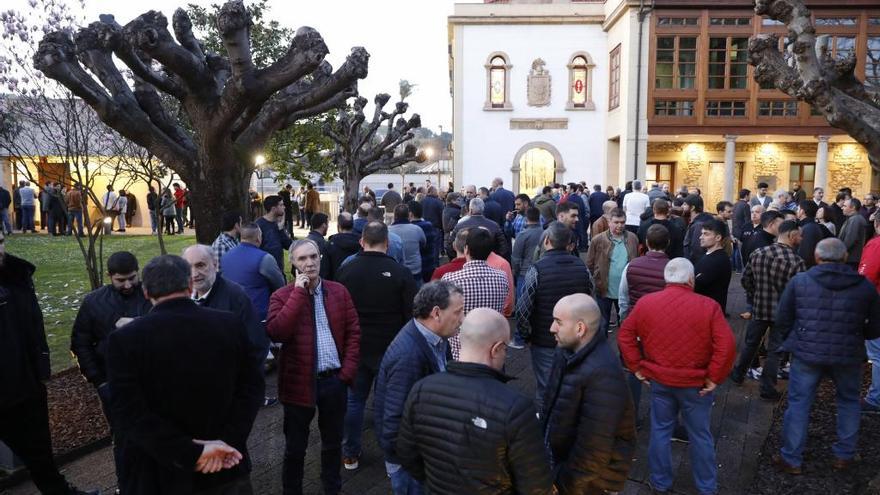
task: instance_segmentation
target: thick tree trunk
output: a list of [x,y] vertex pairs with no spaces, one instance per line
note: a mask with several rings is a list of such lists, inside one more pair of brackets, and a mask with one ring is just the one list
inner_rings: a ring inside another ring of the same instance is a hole
[[344,190],[344,200],[343,207],[345,211],[355,214],[359,205],[358,200],[360,196],[360,181],[362,180],[362,176],[355,170],[348,170],[347,167],[343,167],[341,174]]
[[[248,199],[248,190],[252,169],[245,161],[237,159],[234,153],[228,150],[215,150],[202,157],[202,163],[207,163],[212,165],[204,168],[205,173],[192,182],[195,186],[191,188],[191,211],[195,221],[197,242],[203,244],[211,244],[221,230],[222,215],[226,212],[233,211],[244,217],[247,211]],[[191,182],[187,181],[188,187]]]

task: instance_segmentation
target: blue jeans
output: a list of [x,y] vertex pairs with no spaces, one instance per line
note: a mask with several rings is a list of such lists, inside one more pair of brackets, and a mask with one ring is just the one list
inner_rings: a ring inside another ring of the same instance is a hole
[[376,376],[376,371],[362,365],[358,369],[353,385],[348,391],[347,400],[347,408],[345,416],[342,450],[344,457],[360,457],[362,450],[362,433],[365,405]]
[[733,244],[733,253],[731,257],[731,261],[733,270],[739,273],[744,269],[743,261],[739,244]]
[[803,451],[806,443],[810,409],[814,400],[816,391],[823,376],[830,376],[835,386],[836,392],[837,420],[837,441],[832,447],[832,452],[838,459],[849,460],[855,457],[861,412],[859,400],[862,371],[861,364],[824,366],[815,366],[793,357],[791,367],[788,390],[788,406],[784,414],[781,456],[789,465],[798,466],[802,464]]
[[[401,467],[397,464],[395,473],[390,472],[388,473],[391,483],[393,495],[422,495],[424,491],[420,483],[411,476]],[[388,462],[386,462],[386,470],[391,471],[390,466]]]
[[536,382],[536,396],[535,400],[538,412],[543,411],[543,402],[544,394],[552,368],[556,349],[551,347],[543,347],[532,344],[530,347],[530,351],[534,375]]
[[865,398],[866,402],[874,406],[880,407],[880,339],[866,340],[866,348],[868,357],[872,362],[872,381]]
[[149,211],[151,226],[151,232],[155,234],[157,232],[158,218],[157,213],[154,209]]
[[77,227],[78,236],[83,236],[83,215],[82,211],[68,211],[67,215],[68,217],[67,234],[70,235],[73,230],[74,221],[76,221]]
[[715,460],[714,440],[710,430],[710,423],[714,392],[703,396],[699,396],[699,388],[673,388],[651,381],[651,407],[650,414],[651,428],[648,454],[652,485],[659,490],[669,490],[673,484],[674,476],[671,459],[671,437],[677,423],[677,417],[681,412],[681,420],[688,433],[690,442],[688,446],[695,484],[700,494],[714,494],[717,490],[717,466]]
[[5,209],[0,209],[0,220],[2,220],[2,225],[4,233],[9,234],[13,231],[12,226],[9,219],[9,213],[8,209],[4,208]]
[[34,205],[22,205],[21,209],[22,213],[22,232],[29,230],[36,232],[34,223],[35,207]]

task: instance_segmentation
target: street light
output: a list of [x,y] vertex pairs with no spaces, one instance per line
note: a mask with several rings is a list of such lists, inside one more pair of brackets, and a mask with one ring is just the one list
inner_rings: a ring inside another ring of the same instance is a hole
[[255,164],[258,171],[257,175],[260,180],[260,192],[261,200],[264,199],[263,172],[264,174],[262,167],[265,163],[265,158],[263,154],[259,154],[255,156]]

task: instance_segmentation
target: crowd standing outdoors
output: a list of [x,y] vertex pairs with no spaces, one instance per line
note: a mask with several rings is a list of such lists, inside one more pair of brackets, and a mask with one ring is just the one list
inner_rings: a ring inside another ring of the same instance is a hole
[[[654,493],[667,493],[673,484],[670,439],[688,438],[694,482],[701,495],[718,492],[714,439],[709,425],[717,386],[760,378],[761,399],[779,401],[778,379],[789,379],[781,449],[772,462],[785,473],[800,474],[811,403],[821,377],[830,376],[837,390],[838,428],[833,469],[846,470],[856,461],[860,414],[880,414],[880,366],[872,368],[872,384],[865,398],[859,398],[863,363],[880,359],[880,225],[874,194],[861,202],[844,188],[829,206],[822,189],[769,192],[765,182],[708,211],[697,187],[672,194],[666,184],[627,183],[624,191],[579,183],[546,185],[533,196],[512,193],[498,177],[487,187],[466,186],[461,192],[411,185],[400,194],[390,185],[380,200],[366,187],[356,212],[341,212],[334,236],[313,184],[261,198],[252,190],[252,223],[233,210],[224,214],[216,241],[150,260],[143,269],[130,252],[113,252],[106,265],[111,283],[85,296],[74,324],[70,346],[83,375],[95,388],[112,431],[120,493],[252,493],[247,439],[259,408],[281,402],[285,445],[281,484],[285,494],[301,494],[311,424],[317,414],[322,490],[327,495],[341,491],[341,470],[360,469],[365,405],[372,392],[374,428],[394,494],[449,493],[607,494],[622,491],[632,463],[642,392],[649,391],[649,477]],[[12,194],[0,188],[0,320],[0,364],[6,384],[0,390],[0,438],[23,460],[43,494],[81,494],[59,474],[52,458],[44,381],[48,378],[48,350],[30,262],[4,252],[5,238],[12,230],[33,231],[37,202],[52,234],[82,228],[82,191],[49,184],[37,193],[22,181]],[[187,222],[188,191],[177,183],[160,194],[151,187],[147,200],[153,232],[181,233]],[[508,351],[528,347],[537,384],[534,398],[508,387],[504,366]],[[740,273],[749,308],[738,316],[750,321],[739,350],[727,319],[727,294],[734,272]],[[100,201],[123,232],[133,200],[109,186]],[[264,369],[279,369],[277,399],[265,390]],[[294,239],[293,225],[310,229],[305,239]],[[617,328],[617,351],[608,337]]]

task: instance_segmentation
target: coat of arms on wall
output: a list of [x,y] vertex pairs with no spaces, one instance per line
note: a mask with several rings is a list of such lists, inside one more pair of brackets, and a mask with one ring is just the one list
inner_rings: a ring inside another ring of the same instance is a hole
[[527,90],[528,106],[549,106],[551,97],[551,77],[548,71],[544,67],[546,62],[539,58],[532,63],[532,67],[528,76]]

